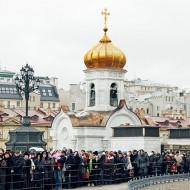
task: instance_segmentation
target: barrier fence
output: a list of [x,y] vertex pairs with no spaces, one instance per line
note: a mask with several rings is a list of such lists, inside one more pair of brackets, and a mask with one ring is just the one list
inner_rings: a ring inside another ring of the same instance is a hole
[[147,186],[152,186],[152,185],[168,183],[176,182],[181,181],[190,180],[190,173],[186,173],[181,174],[175,174],[169,175],[171,174],[165,175],[155,176],[151,176],[138,179],[138,178],[131,179],[128,183],[128,190],[138,190],[143,188]]
[[[5,167],[7,168],[0,167],[0,190],[10,190],[15,189],[30,190],[28,189],[37,190],[51,190],[54,188],[59,186],[65,188],[73,188],[90,185],[92,186],[108,184],[115,184],[129,181],[129,190],[137,189],[141,187],[141,186],[154,184],[156,179],[166,179],[168,178],[164,175],[160,177],[159,175],[163,173],[162,169],[161,164],[150,163],[149,171],[148,171],[151,176],[157,176],[154,178],[141,178],[138,176],[142,176],[142,171],[138,169],[138,173],[134,171],[136,169],[128,169],[125,163],[120,163],[116,164],[108,163],[103,164],[97,163],[92,163],[91,167],[89,163],[80,165],[72,164],[65,164],[62,170],[53,167],[53,165],[42,165],[38,166],[36,165],[33,171],[31,167],[23,166],[18,172],[13,168]],[[187,174],[182,174],[189,177],[189,173]],[[165,171],[170,172],[166,167]]]

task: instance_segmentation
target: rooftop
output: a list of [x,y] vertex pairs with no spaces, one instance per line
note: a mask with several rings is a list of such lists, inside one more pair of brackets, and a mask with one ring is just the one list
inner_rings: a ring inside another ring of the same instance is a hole
[[143,80],[139,78],[137,79],[136,79],[129,81],[131,87],[132,86],[149,86],[164,87],[171,87],[171,85],[168,85],[159,83],[149,80]]

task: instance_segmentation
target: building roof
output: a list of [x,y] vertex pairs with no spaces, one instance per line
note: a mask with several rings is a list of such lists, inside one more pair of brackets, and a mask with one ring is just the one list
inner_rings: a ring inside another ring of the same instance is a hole
[[8,83],[4,82],[0,82],[0,99],[11,99],[22,100],[22,97],[16,88],[16,85],[13,83],[12,82]]
[[[71,121],[73,127],[106,127],[107,122],[112,115],[116,112],[120,110],[124,107],[126,107],[126,103],[125,100],[120,100],[120,102],[117,108],[112,111],[84,111],[86,110],[75,112],[65,112],[69,117]],[[129,110],[133,114],[134,114],[139,118],[135,113]],[[141,123],[143,123],[142,120]],[[63,108],[62,109],[64,112]]]
[[150,101],[154,98],[163,98],[168,97],[172,98],[179,103],[183,103],[183,101],[179,98],[175,95],[177,94],[172,93],[156,92],[152,93],[146,94],[141,95],[131,94],[129,94],[129,102],[141,102],[146,103]]
[[[21,100],[23,99],[21,95],[17,89],[15,83],[11,82],[0,82],[0,99],[10,99]],[[38,91],[40,94],[40,100],[43,101],[49,101],[60,102],[59,97],[56,86],[54,86],[50,84],[47,84],[41,83]]]
[[60,100],[59,101],[59,96],[57,90],[58,89],[54,86],[50,84],[42,84],[44,83],[40,84],[39,88],[38,92],[39,90],[40,96],[40,100],[43,101],[50,101],[59,102]]
[[5,70],[1,70],[0,68],[0,77],[13,78],[13,77],[16,73],[11,71]]
[[159,83],[149,80],[143,80],[139,78],[137,79],[135,79],[131,81],[129,81],[130,83],[130,87],[131,85],[134,86],[148,86],[163,87],[172,87],[169,85]]
[[[47,119],[50,114],[53,119],[55,116],[55,112],[51,113],[51,111],[42,112],[39,110],[30,110],[29,109],[28,114],[30,118],[30,121],[32,125],[43,124],[51,125],[52,121],[53,120],[49,120]],[[8,124],[10,120],[10,118],[18,118],[19,123],[21,124],[21,119],[19,119],[23,116],[25,116],[25,110],[19,109],[4,109],[4,110],[0,112],[0,117],[3,118],[0,122],[0,124]]]
[[184,128],[190,127],[190,118],[182,119],[178,119],[178,120],[168,117],[155,117],[147,116],[145,117],[147,121],[147,122],[149,125],[153,125],[153,124],[161,127],[162,129],[177,128],[180,126]]
[[102,127],[100,126],[105,127],[107,122],[107,121],[111,115],[111,112],[104,112],[88,111],[82,111],[82,112],[75,114],[77,115],[73,114],[69,114],[69,116],[73,125],[73,127],[79,126],[78,127],[82,126],[84,127],[86,126],[91,127],[89,126],[94,127],[98,127],[96,126]]

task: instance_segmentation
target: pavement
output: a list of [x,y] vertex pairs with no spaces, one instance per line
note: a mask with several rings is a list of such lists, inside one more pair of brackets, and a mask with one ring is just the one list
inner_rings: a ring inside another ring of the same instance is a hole
[[[142,190],[190,190],[190,181],[182,181],[180,182],[174,182],[170,183],[160,184],[149,186],[142,188]],[[126,184],[128,183],[123,183],[119,184],[114,184],[108,185],[96,186],[92,187],[92,186],[89,187],[87,186],[76,188],[78,190],[127,190],[128,185]]]
[[84,187],[80,187],[76,189],[79,190],[127,190],[127,183],[123,183],[119,184],[115,184],[107,185],[98,186],[90,187],[92,186],[88,187],[86,186]]

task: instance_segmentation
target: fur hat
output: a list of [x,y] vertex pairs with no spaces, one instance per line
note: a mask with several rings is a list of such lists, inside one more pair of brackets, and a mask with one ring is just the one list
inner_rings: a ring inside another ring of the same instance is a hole
[[98,156],[98,151],[94,151],[93,154],[97,156]]
[[26,152],[25,151],[24,156],[27,155],[29,158],[29,154],[30,153]]

